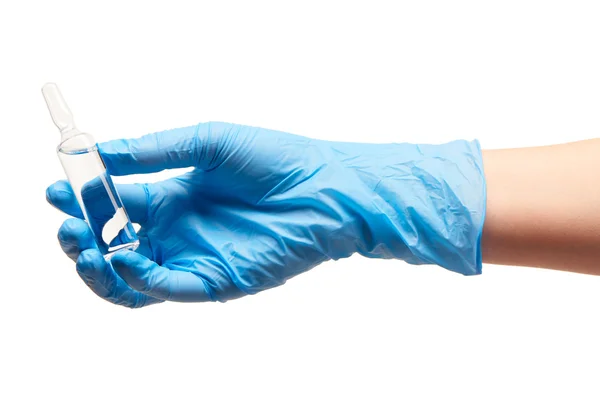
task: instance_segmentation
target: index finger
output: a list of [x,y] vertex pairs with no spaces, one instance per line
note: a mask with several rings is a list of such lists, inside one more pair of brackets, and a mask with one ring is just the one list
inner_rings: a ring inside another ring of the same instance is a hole
[[237,147],[233,139],[247,132],[248,127],[240,125],[218,122],[209,122],[150,134],[134,139],[120,139],[98,144],[100,153],[110,174],[115,175],[124,175],[150,173],[158,172],[167,169],[191,167],[206,168],[212,163],[217,163],[217,159],[226,159]]

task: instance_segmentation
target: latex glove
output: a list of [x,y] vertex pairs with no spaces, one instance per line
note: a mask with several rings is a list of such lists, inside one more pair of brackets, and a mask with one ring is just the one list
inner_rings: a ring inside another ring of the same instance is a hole
[[[466,275],[481,273],[480,241],[485,209],[485,185],[480,147],[477,142],[457,141],[441,145],[340,143],[316,140],[276,131],[224,123],[206,123],[144,136],[138,139],[111,141],[98,146],[110,174],[116,175],[150,173],[170,168],[195,167],[192,171],[175,178],[153,184],[117,186],[131,219],[143,226],[138,234],[142,243],[137,252],[121,251],[112,257],[112,266],[104,261],[85,222],[77,219],[66,221],[59,231],[59,238],[64,251],[77,262],[77,269],[82,278],[98,295],[115,303],[136,307],[164,300],[183,301],[225,301],[283,284],[286,280],[327,260],[343,258],[358,253],[368,257],[400,259],[413,264],[436,264]],[[68,183],[62,181],[48,187],[47,196],[52,204],[78,218],[81,214]]]

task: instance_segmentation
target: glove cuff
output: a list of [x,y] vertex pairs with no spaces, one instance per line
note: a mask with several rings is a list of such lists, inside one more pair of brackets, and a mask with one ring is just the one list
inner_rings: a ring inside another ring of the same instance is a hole
[[362,237],[372,237],[372,241],[366,239],[356,251],[369,257],[398,258],[413,264],[437,264],[449,270],[466,275],[480,274],[482,269],[481,240],[486,208],[486,188],[481,149],[478,141],[460,140],[440,145],[426,145],[404,144],[384,145],[384,150],[372,161],[379,166],[377,171],[359,171],[364,181],[373,191],[371,214],[364,219],[369,222],[369,234]]

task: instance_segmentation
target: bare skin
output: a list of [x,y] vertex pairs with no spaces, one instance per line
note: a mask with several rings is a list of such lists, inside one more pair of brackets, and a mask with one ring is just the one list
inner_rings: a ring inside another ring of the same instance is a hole
[[490,150],[482,152],[487,183],[487,212],[482,241],[483,263],[528,266],[600,275],[600,139],[582,141],[558,145],[517,149]]

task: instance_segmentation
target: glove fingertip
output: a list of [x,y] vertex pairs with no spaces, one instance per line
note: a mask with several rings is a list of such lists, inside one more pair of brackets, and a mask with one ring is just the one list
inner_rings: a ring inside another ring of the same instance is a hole
[[58,208],[60,204],[70,199],[72,191],[70,187],[67,182],[63,180],[59,180],[51,185],[46,189],[46,200],[52,205]]
[[114,268],[118,269],[122,268],[126,268],[130,266],[134,266],[139,260],[140,255],[132,251],[128,250],[120,250],[112,256],[111,261]]
[[69,215],[83,219],[83,215],[71,186],[67,180],[60,180],[49,186],[46,190],[46,199],[49,204],[61,211]]
[[77,260],[77,270],[80,274],[87,275],[89,274],[89,272],[101,266],[105,261],[101,253],[96,249],[88,249],[81,252]]
[[86,235],[89,227],[84,220],[77,218],[70,218],[64,221],[58,232],[58,237],[60,241],[65,242],[73,241],[77,238]]
[[54,185],[51,185],[47,188],[45,193],[46,195],[46,201],[50,204],[54,206],[54,204],[53,200],[55,191],[55,187],[53,187],[57,184],[52,184]]
[[157,270],[158,266],[153,261],[137,253],[130,251],[120,251],[112,257],[112,265],[115,272],[133,289],[143,293],[148,294],[154,297],[154,293],[146,293],[154,289],[150,282],[149,276]]
[[129,148],[128,140],[122,139],[118,139],[100,143],[97,146],[108,171],[112,175],[116,175],[118,176],[136,172],[135,158]]

